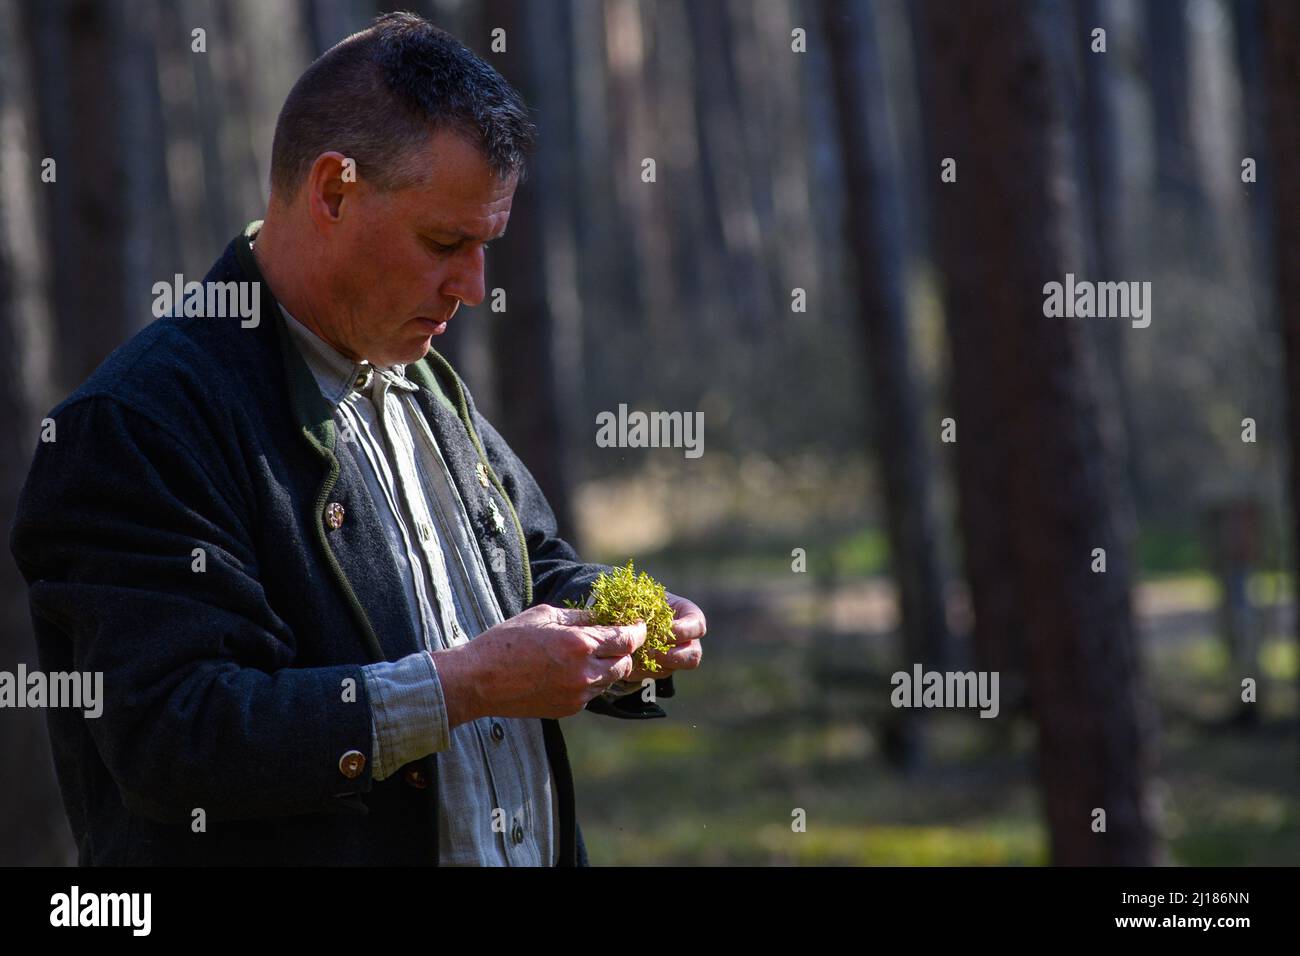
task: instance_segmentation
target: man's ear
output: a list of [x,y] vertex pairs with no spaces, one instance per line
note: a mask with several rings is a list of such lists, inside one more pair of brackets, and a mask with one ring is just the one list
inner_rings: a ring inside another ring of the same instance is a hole
[[328,151],[319,155],[312,165],[307,178],[307,198],[309,215],[319,230],[338,224],[343,214],[344,202],[357,187],[354,161],[336,151]]

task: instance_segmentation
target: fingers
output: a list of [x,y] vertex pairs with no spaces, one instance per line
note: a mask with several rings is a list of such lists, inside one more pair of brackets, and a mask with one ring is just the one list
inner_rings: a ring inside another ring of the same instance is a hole
[[593,658],[590,662],[588,675],[589,679],[589,687],[598,693],[602,693],[617,681],[626,680],[632,675],[635,669],[635,664],[631,656],[617,657]]
[[548,605],[547,608],[552,612],[551,619],[554,623],[570,626],[580,626],[585,625],[589,622],[591,613],[588,609],[580,608],[568,608]]
[[641,647],[646,638],[646,628],[644,620],[631,625],[602,625],[590,624],[591,613],[588,609],[550,606],[537,606],[546,608],[546,620],[550,623],[574,629],[591,643],[590,655],[599,658],[620,658],[631,654]]
[[589,625],[581,628],[582,634],[597,643],[591,654],[598,658],[619,658],[630,655],[642,645],[646,638],[646,627],[644,621],[640,621],[635,624],[622,626],[606,625]]
[[697,640],[705,635],[707,627],[705,616],[700,608],[692,601],[669,592],[665,594],[669,605],[674,609],[675,617],[672,627],[673,633],[679,642]]
[[646,677],[661,679],[671,675],[675,670],[692,670],[699,667],[702,659],[702,645],[697,639],[677,646],[666,652],[651,654],[651,658],[661,666],[658,671],[635,669],[630,679],[640,680]]
[[660,664],[670,670],[699,668],[702,656],[702,646],[699,640],[694,640],[679,645],[664,653]]
[[[679,648],[706,635],[707,623],[704,613],[693,601],[667,591],[665,597],[675,613],[671,631]],[[587,636],[603,644],[613,640],[617,643],[616,629],[611,626],[589,625],[590,610],[579,608],[550,607],[553,621],[561,625],[587,628]],[[603,649],[597,656],[609,656]],[[640,642],[631,649],[640,646]]]

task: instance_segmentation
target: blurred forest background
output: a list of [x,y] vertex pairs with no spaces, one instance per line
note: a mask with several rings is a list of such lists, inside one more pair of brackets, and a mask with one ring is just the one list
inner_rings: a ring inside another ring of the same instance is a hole
[[[678,679],[669,719],[632,724],[581,714],[565,723],[592,862],[837,864],[1294,863],[1300,860],[1294,545],[1300,358],[1300,5],[1283,0],[991,0],[985,3],[809,0],[429,0],[405,5],[456,34],[514,83],[535,111],[542,145],[516,197],[508,235],[489,252],[488,287],[508,290],[509,311],[464,310],[435,342],[543,484],[566,531],[589,559],[639,565],[707,611],[704,666]],[[149,320],[153,282],[198,277],[266,203],[272,128],[286,92],[311,59],[386,8],[361,0],[0,0],[0,514],[7,526],[46,411]],[[8,771],[0,804],[0,863],[75,860],[50,763],[43,713],[0,712]],[[920,661],[927,669],[998,669],[1001,715],[891,708],[889,675]],[[705,453],[596,446],[596,414],[628,408],[705,413]],[[1043,284],[1066,277],[1152,283],[1151,320],[1044,317]],[[24,588],[6,548],[0,563],[0,669],[35,663]],[[1107,832],[1093,833],[1094,807],[1107,810]],[[1244,678],[1256,681],[1257,702],[1242,703]],[[43,182],[43,159],[56,159],[57,181]]]

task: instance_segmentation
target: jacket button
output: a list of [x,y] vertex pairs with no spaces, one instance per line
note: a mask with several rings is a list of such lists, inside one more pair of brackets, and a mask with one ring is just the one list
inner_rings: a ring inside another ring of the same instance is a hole
[[337,530],[343,524],[345,513],[345,509],[343,505],[337,502],[332,502],[325,508],[325,519],[330,528]]
[[504,737],[504,729],[500,723],[494,721],[491,728],[491,734],[494,739],[498,741],[502,740]]
[[404,773],[404,778],[407,784],[417,789],[423,790],[427,788],[429,784],[425,773],[417,766],[409,766]]
[[342,755],[339,762],[339,769],[344,776],[349,779],[356,779],[362,774],[367,759],[360,751],[351,750]]
[[524,831],[521,824],[516,820],[512,834],[512,839],[515,844],[521,844],[524,839]]

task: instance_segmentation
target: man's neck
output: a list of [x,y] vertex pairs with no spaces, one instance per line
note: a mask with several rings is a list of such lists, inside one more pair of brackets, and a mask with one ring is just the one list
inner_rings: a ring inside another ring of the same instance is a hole
[[296,280],[299,274],[289,269],[281,270],[280,263],[311,260],[282,243],[280,230],[272,219],[272,214],[269,210],[251,245],[251,249],[258,266],[274,297],[293,318],[340,354],[354,361],[363,361],[362,357],[353,352],[326,332],[313,313],[308,296],[299,290]]

